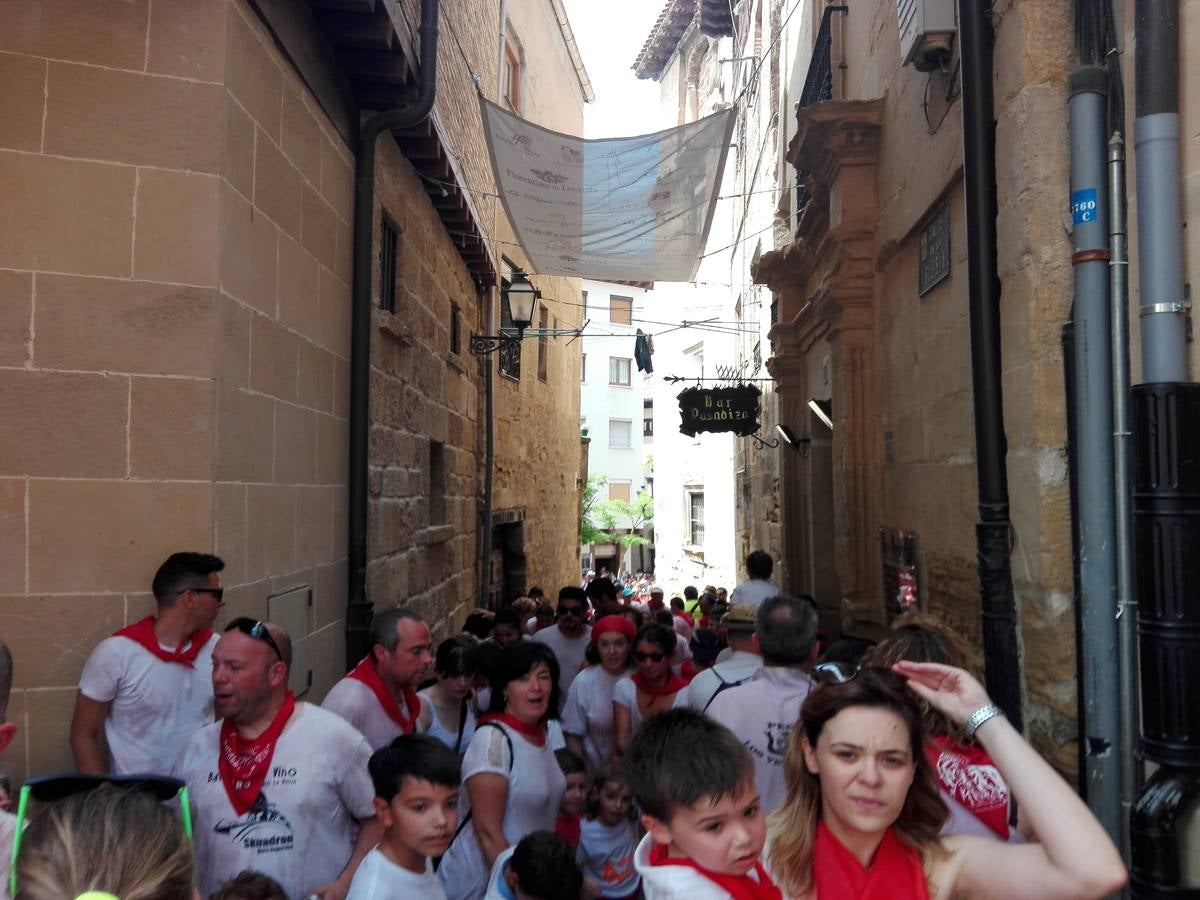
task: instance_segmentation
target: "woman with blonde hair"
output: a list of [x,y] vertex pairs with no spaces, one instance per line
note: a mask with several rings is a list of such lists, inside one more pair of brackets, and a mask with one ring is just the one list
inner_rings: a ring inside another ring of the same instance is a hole
[[16,863],[16,900],[53,900],[108,895],[125,900],[199,900],[194,886],[196,873],[192,847],[178,819],[152,795],[140,791],[104,786],[55,801],[40,812],[24,831]]
[[[983,687],[966,671],[945,665],[904,661],[886,669],[823,664],[813,669],[817,685],[807,698],[790,737],[785,763],[789,788],[784,805],[771,817],[767,853],[773,878],[791,900],[947,900],[965,895],[977,900],[1072,900],[1104,897],[1119,890],[1127,878],[1119,853],[1080,799],[991,704]],[[983,837],[938,834],[948,814],[927,759],[918,697],[978,741],[990,754],[1043,843],[1011,844]]]

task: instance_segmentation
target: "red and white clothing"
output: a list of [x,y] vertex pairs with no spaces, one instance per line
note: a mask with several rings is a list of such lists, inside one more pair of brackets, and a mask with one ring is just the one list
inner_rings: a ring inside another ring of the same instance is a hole
[[[615,686],[613,696],[613,703],[624,707],[629,710],[631,734],[640,725],[644,718],[639,708],[637,700],[637,689],[632,676],[624,676]],[[674,695],[671,708],[680,708],[688,705],[688,689],[685,683]]]
[[986,751],[976,745],[964,745],[944,737],[935,737],[926,744],[925,755],[938,781],[941,795],[951,814],[940,833],[973,835],[1013,842],[1023,842],[1023,837],[1008,825],[1010,793],[1005,780]]
[[366,767],[372,750],[362,735],[338,716],[309,703],[298,703],[278,739],[257,801],[247,813],[236,813],[219,770],[221,723],[213,723],[192,736],[180,751],[171,774],[186,781],[193,809],[194,843],[202,897],[212,895],[222,883],[249,868],[277,879],[288,897],[305,897],[314,889],[336,880],[353,854],[358,822],[374,816],[374,790]]
[[597,665],[586,669],[578,675],[572,684],[561,717],[561,723],[564,733],[582,738],[585,761],[591,772],[615,757],[616,747],[613,720],[613,699],[615,686],[628,673],[610,674],[602,667]]
[[720,885],[688,861],[682,859],[676,864],[664,864],[657,858],[656,845],[649,834],[643,837],[634,854],[635,867],[642,880],[644,900],[742,900],[749,893],[760,893],[762,897],[781,900],[782,896],[761,865],[757,865],[744,878],[744,884],[749,890],[738,896]]
[[[79,684],[80,693],[93,701],[111,704],[103,726],[110,757],[110,771],[115,774],[167,774],[176,754],[187,739],[213,720],[212,664],[211,655],[219,636],[212,634],[200,646],[194,658],[187,662],[169,662],[129,637],[115,635],[105,639],[95,648],[84,667]],[[177,649],[158,644],[162,655],[174,655]]]
[[600,896],[606,898],[623,898],[632,894],[639,888],[640,878],[634,866],[634,854],[638,844],[638,838],[632,822],[625,820],[614,826],[606,826],[597,819],[585,820],[581,823],[580,836],[576,859],[585,877],[598,887]]
[[[398,715],[392,715],[384,708],[376,691],[366,682],[354,676],[353,672],[333,685],[322,704],[323,708],[342,717],[366,738],[373,751],[388,745],[397,737],[407,734],[424,732],[428,726],[428,712],[423,718],[422,709],[423,704],[413,691],[409,696],[412,702],[396,702]],[[359,666],[372,664],[368,661]]]

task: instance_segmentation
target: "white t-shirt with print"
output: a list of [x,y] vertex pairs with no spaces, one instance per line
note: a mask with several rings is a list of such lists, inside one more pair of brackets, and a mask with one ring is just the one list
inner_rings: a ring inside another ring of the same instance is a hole
[[[644,719],[637,702],[637,689],[631,676],[626,676],[618,681],[614,689],[613,702],[628,709],[630,717],[630,733],[634,732]],[[674,696],[671,708],[680,708],[688,705],[688,688],[684,685]]]
[[194,842],[202,896],[208,897],[226,881],[247,868],[276,878],[288,897],[305,897],[313,890],[337,879],[352,855],[358,822],[374,816],[374,790],[366,767],[372,750],[361,734],[335,714],[308,703],[299,703],[279,738],[257,806],[240,817],[234,810],[218,773],[220,722],[206,727],[187,741],[176,760],[173,775],[186,781],[193,809]]
[[568,637],[561,632],[558,625],[554,625],[537,632],[533,635],[532,640],[547,646],[554,652],[560,668],[559,683],[561,702],[565,703],[571,684],[579,673],[587,649],[590,644],[590,626],[585,626],[581,636],[577,638]]
[[427,859],[425,872],[418,874],[398,865],[387,858],[377,845],[363,860],[358,867],[352,880],[346,900],[392,900],[410,897],[425,900],[445,900],[445,894],[432,866],[432,861]]
[[[81,675],[79,689],[83,695],[94,701],[111,704],[103,726],[110,756],[110,771],[115,774],[168,774],[176,754],[187,739],[214,719],[211,654],[219,636],[214,634],[201,649],[191,667],[162,660],[131,638],[112,636],[100,642],[90,656]],[[162,647],[169,653],[176,648]]]
[[622,898],[631,894],[639,887],[640,879],[634,865],[634,855],[638,840],[632,821],[624,821],[614,826],[606,826],[597,819],[584,819],[581,823],[580,841],[576,857],[585,877],[594,883],[599,889],[601,897]]
[[471,820],[466,819],[469,813],[469,781],[474,776],[487,773],[498,774],[508,779],[508,790],[501,827],[505,838],[512,846],[531,831],[554,830],[565,786],[565,779],[557,763],[550,741],[539,748],[502,723],[479,727],[463,759],[460,830],[444,856],[438,873],[449,900],[474,900],[484,893],[489,873]]
[[[360,680],[347,677],[338,682],[329,690],[321,707],[340,716],[363,735],[373,750],[387,746],[397,737],[402,736],[405,732],[384,710],[373,690]],[[425,730],[424,723],[419,721],[414,731],[419,733]],[[405,709],[401,702],[401,710],[406,715],[411,715],[412,711]],[[423,718],[418,711],[418,717],[428,721],[428,713]]]
[[627,673],[611,675],[602,666],[590,666],[578,675],[572,684],[561,717],[563,732],[582,738],[585,758],[588,768],[593,771],[614,758],[616,747],[613,720],[613,698],[615,686]]

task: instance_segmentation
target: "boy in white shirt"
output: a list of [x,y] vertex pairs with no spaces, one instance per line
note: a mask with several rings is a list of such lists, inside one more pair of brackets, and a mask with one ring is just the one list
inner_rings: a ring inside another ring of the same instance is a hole
[[580,900],[584,886],[582,874],[574,858],[575,851],[556,833],[548,831],[534,831],[522,838],[516,845],[505,850],[496,858],[483,900]]
[[383,839],[364,859],[356,871],[346,900],[386,900],[398,897],[421,897],[430,900],[445,900],[445,894],[430,861],[447,850],[457,827],[460,784],[460,761],[458,755],[435,738],[424,735],[406,735],[372,754],[368,766],[376,795],[374,801],[376,814],[385,827]]
[[780,893],[759,860],[766,841],[766,823],[755,781],[755,770],[751,755],[734,733],[698,712],[686,707],[669,710],[648,719],[633,735],[624,759],[629,784],[643,813],[641,820],[647,833],[634,852],[634,866],[641,877],[645,900],[730,900],[734,898],[780,898]]

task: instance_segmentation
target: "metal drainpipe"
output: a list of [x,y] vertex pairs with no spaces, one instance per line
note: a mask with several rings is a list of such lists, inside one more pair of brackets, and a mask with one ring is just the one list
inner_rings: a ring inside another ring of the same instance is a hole
[[1106,133],[1107,73],[1101,66],[1080,66],[1068,78],[1074,293],[1076,462],[1078,470],[1079,595],[1082,643],[1077,649],[1082,662],[1085,787],[1089,807],[1116,844],[1121,844],[1120,763],[1120,675],[1114,663],[1117,659],[1115,522],[1113,480],[1112,342],[1109,279],[1109,233],[1105,137]]
[[[492,517],[495,458],[494,385],[496,363],[490,355],[482,357],[485,370],[485,449],[482,517],[480,537],[480,570],[476,607],[486,609],[489,605],[491,574],[491,551],[493,527]],[[496,334],[493,318],[493,311],[496,307],[498,287],[488,289],[485,319],[486,334]]]
[[993,87],[993,35],[989,10],[977,0],[958,0],[962,82],[970,337],[980,522],[976,526],[987,691],[1017,729],[1022,730],[1021,677],[1016,628],[1016,613],[1011,567],[1011,532],[1006,465],[1007,446],[1003,420],[1000,338],[999,281],[996,252],[995,129]]
[[420,83],[412,102],[398,108],[377,113],[361,124],[356,155],[355,201],[353,228],[352,324],[351,336],[348,500],[348,596],[346,626],[347,666],[352,666],[369,651],[367,636],[373,609],[366,586],[368,523],[368,489],[370,410],[369,392],[372,307],[372,264],[376,144],[383,131],[412,127],[425,119],[432,110],[436,93],[439,0],[421,0],[420,49]]

